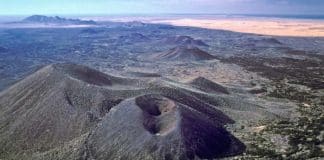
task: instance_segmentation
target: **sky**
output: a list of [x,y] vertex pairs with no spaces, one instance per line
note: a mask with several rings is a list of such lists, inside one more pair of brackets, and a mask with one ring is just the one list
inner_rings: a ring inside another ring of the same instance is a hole
[[55,15],[103,15],[126,14],[284,14],[307,15],[324,15],[324,0],[0,0],[0,15],[30,15],[34,14]]

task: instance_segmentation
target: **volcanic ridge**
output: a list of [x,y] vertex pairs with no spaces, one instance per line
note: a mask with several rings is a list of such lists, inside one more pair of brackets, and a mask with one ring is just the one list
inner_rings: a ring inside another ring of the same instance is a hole
[[[231,111],[228,116],[221,110],[225,106],[235,112],[235,106],[239,103],[227,103],[227,101],[238,101],[230,95],[226,88],[205,78],[200,77],[188,83],[182,83],[170,82],[169,80],[155,77],[150,80],[138,78],[136,79],[112,76],[84,66],[73,64],[52,64],[41,69],[4,91],[0,95],[0,151],[3,157],[13,159],[50,159],[60,157],[64,159],[158,159],[211,159],[241,154],[245,149],[245,145],[224,128],[224,125],[235,123],[231,116]],[[215,97],[212,104],[204,100],[208,98]],[[263,110],[257,113],[263,116],[267,116],[267,112]],[[249,105],[249,103],[240,100],[239,105]],[[197,93],[193,88],[198,88]]]

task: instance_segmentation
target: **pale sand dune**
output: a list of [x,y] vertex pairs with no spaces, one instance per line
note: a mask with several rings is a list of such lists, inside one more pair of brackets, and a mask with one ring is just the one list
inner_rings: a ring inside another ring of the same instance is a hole
[[208,19],[179,19],[165,20],[153,21],[153,23],[162,23],[169,24],[177,26],[186,26],[199,27],[211,29],[217,29],[234,31],[236,32],[251,33],[267,35],[286,36],[296,36],[301,37],[299,36],[312,37],[324,37],[324,21],[299,20],[285,19],[240,19],[213,19],[212,20]]

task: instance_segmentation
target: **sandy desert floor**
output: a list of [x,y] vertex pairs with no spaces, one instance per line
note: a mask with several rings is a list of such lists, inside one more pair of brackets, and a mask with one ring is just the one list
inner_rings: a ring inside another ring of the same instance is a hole
[[164,23],[179,26],[202,27],[200,28],[217,29],[228,30],[238,32],[259,34],[268,35],[282,36],[313,37],[324,37],[324,21],[320,20],[303,20],[283,19],[265,18],[267,19],[255,18],[245,18],[215,19],[193,19],[186,18],[182,19],[171,19],[151,21],[154,23]]

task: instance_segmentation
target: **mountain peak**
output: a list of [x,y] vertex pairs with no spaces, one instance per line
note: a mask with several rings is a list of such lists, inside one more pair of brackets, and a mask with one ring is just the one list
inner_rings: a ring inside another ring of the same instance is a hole
[[77,19],[70,19],[64,18],[57,16],[52,17],[48,16],[40,15],[32,15],[22,20],[22,22],[31,23],[37,23],[54,24],[66,24],[83,25],[94,25],[97,23],[93,21],[92,20],[88,21]]

